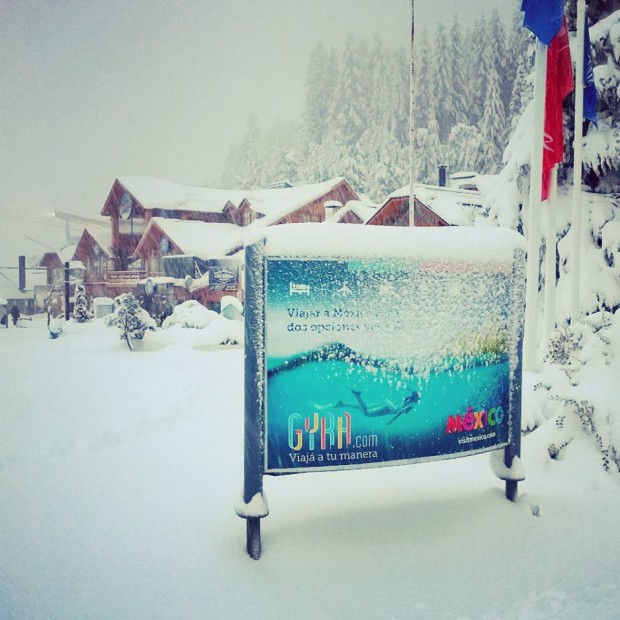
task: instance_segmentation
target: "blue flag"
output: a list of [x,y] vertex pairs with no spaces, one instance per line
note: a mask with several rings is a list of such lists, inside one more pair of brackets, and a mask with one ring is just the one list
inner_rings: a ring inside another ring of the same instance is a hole
[[584,43],[584,70],[583,83],[584,91],[583,114],[584,119],[588,119],[597,127],[597,92],[594,80],[593,68],[589,32],[588,18],[586,14],[585,24]]
[[548,45],[558,32],[562,24],[564,4],[564,0],[522,0],[521,10],[524,12],[524,20],[523,25],[534,33],[543,44]]

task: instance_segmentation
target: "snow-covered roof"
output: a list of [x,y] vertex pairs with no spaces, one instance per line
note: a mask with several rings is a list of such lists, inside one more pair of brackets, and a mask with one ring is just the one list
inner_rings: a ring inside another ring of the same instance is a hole
[[483,197],[479,192],[452,188],[425,186],[421,185],[415,188],[415,196],[440,217],[450,224],[460,226],[468,226],[474,223],[476,214],[480,212],[482,205]]
[[157,226],[183,253],[201,258],[207,258],[215,255],[223,256],[243,244],[244,229],[234,224],[220,223],[211,223],[154,217],[150,221],[135,252],[139,253],[145,240],[148,236],[153,226]]
[[363,223],[365,223],[377,212],[379,205],[364,201],[358,200],[352,200],[347,202],[344,206],[330,216],[325,221],[328,223],[340,222],[347,213],[351,212],[358,216]]
[[[461,226],[472,225],[483,204],[484,195],[478,191],[447,187],[416,184],[414,188],[415,197],[427,206],[440,217],[450,224]],[[408,197],[410,192],[410,186],[408,185],[393,192],[386,201],[395,197]]]
[[62,263],[69,262],[71,261],[74,255],[77,246],[77,242],[67,242],[62,246],[52,252],[48,252],[48,254],[56,254]]
[[424,227],[376,226],[346,226],[335,224],[304,223],[271,227],[255,235],[248,243],[265,239],[265,254],[271,256],[309,256],[361,258],[388,257],[402,258],[406,257],[430,260],[467,262],[471,261],[511,263],[516,249],[527,250],[525,238],[511,229],[495,227]]
[[87,231],[107,255],[108,257],[112,257],[112,236],[111,231],[109,227],[106,228],[95,227],[87,229]]
[[[33,296],[31,292],[23,292],[19,290],[17,282],[13,278],[13,277],[6,272],[7,270],[0,269],[0,297],[4,299],[9,299],[13,300],[18,299],[32,299]],[[15,270],[11,270],[13,271],[18,272]]]
[[160,209],[164,210],[189,211],[205,213],[221,213],[228,202],[237,207],[245,200],[249,201],[253,210],[270,218],[272,223],[330,191],[343,181],[342,177],[332,179],[319,183],[301,186],[246,190],[208,188],[183,185],[166,180],[148,177],[121,177],[117,180],[147,210]]

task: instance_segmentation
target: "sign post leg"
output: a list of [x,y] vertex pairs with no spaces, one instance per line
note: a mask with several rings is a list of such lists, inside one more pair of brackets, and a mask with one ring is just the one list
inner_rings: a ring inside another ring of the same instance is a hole
[[247,551],[250,557],[255,560],[260,559],[262,549],[261,545],[260,522],[260,518],[256,517],[251,517],[246,519],[246,533]]
[[264,269],[262,247],[258,244],[246,246],[246,295],[245,318],[245,388],[244,427],[245,442],[243,498],[236,508],[237,515],[246,519],[247,552],[252,559],[258,560],[261,555],[260,519],[268,515],[269,510],[263,490],[264,456],[264,378],[262,372],[264,367],[261,326],[264,326]]
[[514,480],[506,480],[506,497],[509,501],[513,502],[517,502],[518,492],[518,481]]

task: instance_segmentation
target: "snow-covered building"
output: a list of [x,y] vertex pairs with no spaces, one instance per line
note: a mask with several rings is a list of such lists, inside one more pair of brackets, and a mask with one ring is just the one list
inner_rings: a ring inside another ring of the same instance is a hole
[[[241,278],[242,258],[233,256],[243,247],[244,229],[233,223],[219,223],[154,217],[149,222],[144,233],[133,254],[143,265],[159,295],[167,298],[165,305],[170,305],[171,295],[178,300],[196,299],[208,307],[216,308],[224,295],[241,295]],[[172,289],[176,280],[176,291]]]
[[[74,260],[74,256],[77,245],[75,242],[67,242],[56,250],[45,252],[39,262],[39,266],[47,269],[47,284],[51,286],[64,282],[64,277],[65,263],[70,263]],[[71,267],[77,269],[79,265],[72,265]]]
[[42,296],[37,292],[46,288],[47,273],[45,269],[27,268],[25,266],[16,268],[0,268],[0,298],[4,299],[10,308],[16,305],[22,315],[28,315],[32,314],[42,307]]
[[[457,225],[472,225],[476,215],[482,211],[483,205],[483,196],[479,191],[449,187],[425,185],[414,185],[415,209],[414,214],[416,226],[429,227],[437,227]],[[397,226],[409,226],[409,202],[410,186],[405,186],[391,194],[366,223],[370,225]]]
[[[359,196],[344,178],[334,178],[320,183],[291,187],[287,183],[263,189],[245,190],[230,190],[182,185],[167,180],[145,177],[119,177],[114,182],[100,213],[111,221],[109,237],[103,240],[100,235],[89,230],[83,233],[74,256],[86,266],[85,282],[89,295],[104,295],[113,297],[123,292],[138,292],[148,278],[164,278],[164,258],[178,255],[189,256],[202,261],[230,256],[243,247],[244,236],[254,228],[285,223],[322,222],[333,205],[359,200]],[[216,303],[222,294],[211,296],[203,292],[192,291],[191,296],[200,295],[210,303]],[[196,277],[193,269],[181,277]],[[214,289],[213,281],[207,287]]]
[[[37,308],[42,308],[48,298],[54,306],[53,314],[64,312],[65,304],[65,280],[67,274],[71,288],[69,295],[71,296],[76,281],[81,281],[85,279],[86,269],[85,264],[74,257],[78,242],[67,242],[59,248],[45,253],[39,262],[39,266],[46,269],[46,283],[34,288]],[[66,273],[68,265],[68,274]]]
[[78,261],[85,266],[84,285],[91,297],[108,296],[113,286],[113,282],[108,282],[108,266],[113,257],[111,249],[111,234],[109,230],[98,228],[84,229],[75,249],[72,260]]

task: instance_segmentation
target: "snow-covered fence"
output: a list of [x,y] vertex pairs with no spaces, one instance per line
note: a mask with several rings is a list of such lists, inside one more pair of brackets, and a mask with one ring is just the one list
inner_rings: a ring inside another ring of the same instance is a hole
[[260,557],[260,520],[269,513],[263,490],[263,476],[393,465],[493,452],[492,469],[506,484],[506,497],[515,502],[518,480],[524,479],[520,463],[521,367],[525,288],[525,240],[515,232],[496,228],[417,229],[304,224],[274,227],[261,233],[246,246],[246,316],[245,473],[243,497],[236,508],[238,515],[247,519],[248,551],[253,558]]

